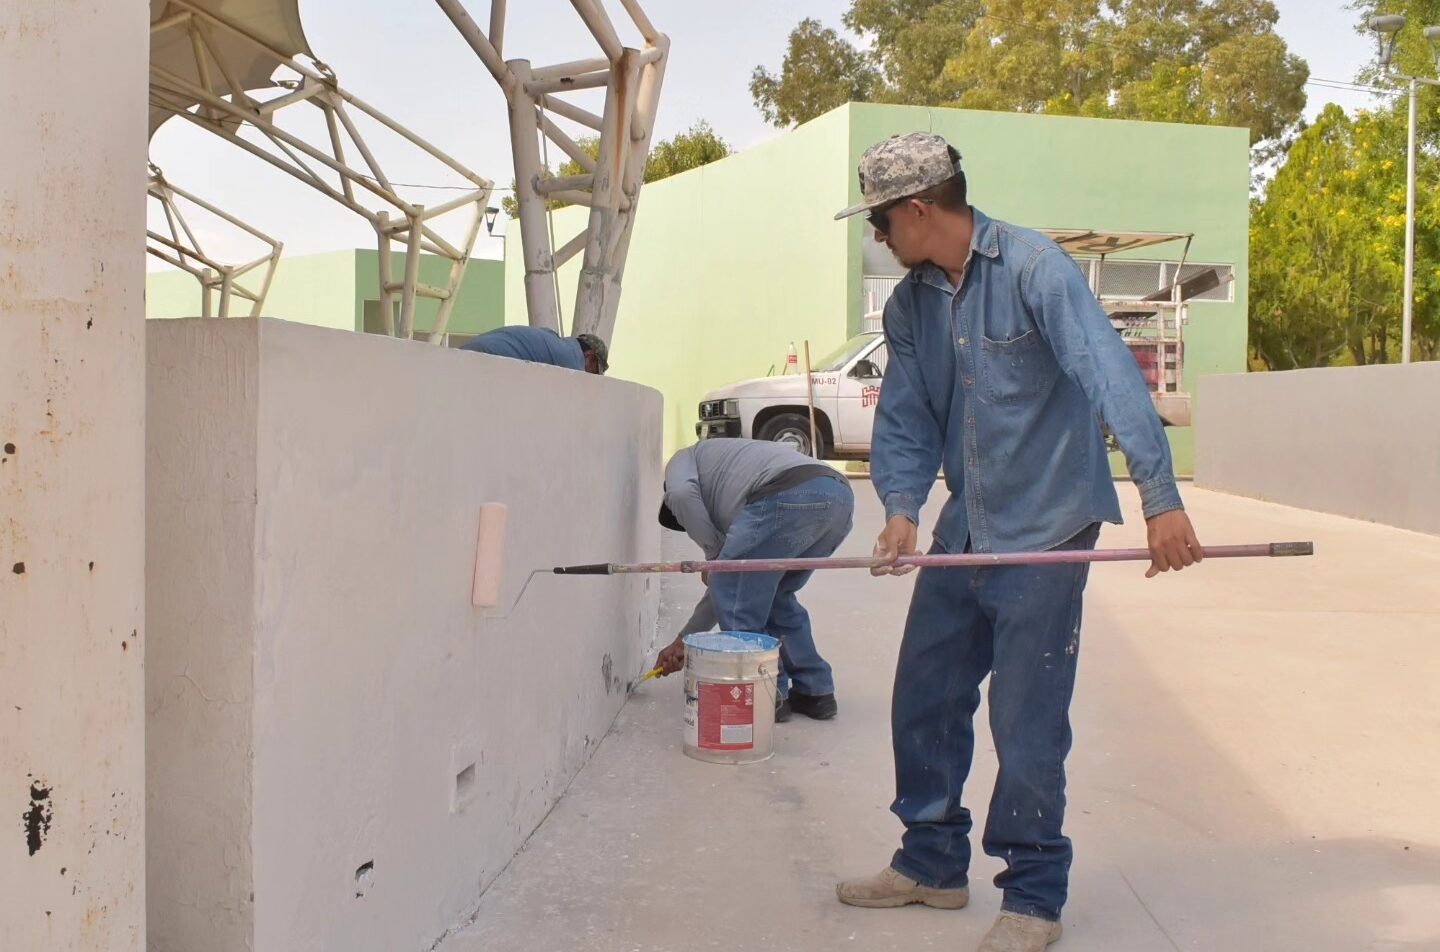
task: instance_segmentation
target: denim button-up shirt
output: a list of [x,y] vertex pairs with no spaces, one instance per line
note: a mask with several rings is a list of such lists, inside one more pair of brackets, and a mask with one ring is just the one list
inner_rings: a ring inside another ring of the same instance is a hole
[[1094,522],[1122,522],[1100,426],[1102,418],[1116,436],[1141,494],[1146,518],[1181,507],[1168,442],[1137,363],[1099,305],[1075,262],[1048,238],[975,211],[970,260],[957,290],[942,269],[927,263],[901,280],[885,309],[884,324],[890,355],[876,412],[871,459],[872,480],[890,518],[901,513],[915,522],[942,465],[950,496],[935,528],[935,539],[945,551],[961,551],[968,541],[975,551],[1035,551],[1055,547]]

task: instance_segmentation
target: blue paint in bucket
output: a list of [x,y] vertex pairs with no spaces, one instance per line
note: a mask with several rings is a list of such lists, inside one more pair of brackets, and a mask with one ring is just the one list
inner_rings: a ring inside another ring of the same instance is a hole
[[777,650],[780,642],[774,637],[760,633],[732,631],[717,632],[693,633],[685,636],[684,643],[687,648],[695,648],[707,651],[732,652],[750,652]]

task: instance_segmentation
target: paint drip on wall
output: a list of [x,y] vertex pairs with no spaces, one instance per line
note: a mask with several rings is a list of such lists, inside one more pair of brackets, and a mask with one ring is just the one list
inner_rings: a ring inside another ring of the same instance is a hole
[[40,781],[33,781],[30,786],[30,807],[22,817],[29,855],[33,856],[38,852],[50,830],[52,818],[51,790]]

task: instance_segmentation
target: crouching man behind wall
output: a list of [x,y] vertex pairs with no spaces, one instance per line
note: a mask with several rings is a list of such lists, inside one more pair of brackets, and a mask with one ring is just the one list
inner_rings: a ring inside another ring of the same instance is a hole
[[[840,546],[852,527],[854,497],[847,480],[830,467],[801,455],[788,445],[740,439],[710,439],[678,452],[667,465],[660,523],[669,530],[686,532],[702,549],[707,560],[828,557]],[[812,572],[717,573],[705,576],[707,591],[673,643],[661,651],[656,664],[668,674],[680,669],[684,660],[683,635],[719,627],[723,630],[766,633],[780,640],[781,671],[778,678],[776,721],[787,720],[793,710],[819,720],[834,717],[838,710],[831,668],[817,650],[808,613],[796,597]]]

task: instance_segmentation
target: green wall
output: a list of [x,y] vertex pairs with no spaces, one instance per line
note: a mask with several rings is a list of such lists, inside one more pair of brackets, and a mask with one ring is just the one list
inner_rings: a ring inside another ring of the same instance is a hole
[[[871,237],[861,218],[835,223],[833,213],[860,198],[854,169],[864,148],[892,134],[929,129],[945,135],[963,154],[974,204],[993,216],[1031,227],[1195,232],[1190,261],[1231,264],[1237,276],[1233,303],[1193,303],[1187,333],[1187,388],[1194,394],[1199,374],[1244,372],[1247,296],[1249,155],[1247,133],[1239,129],[851,103],[731,158],[644,187],[612,348],[612,374],[657,388],[666,397],[666,452],[693,442],[697,402],[707,391],[781,366],[789,341],[811,340],[812,353],[830,350],[859,328],[863,317],[861,243]],[[505,302],[507,323],[526,322],[519,227],[512,222],[506,243]],[[578,255],[561,272],[562,321],[568,329],[579,265]],[[1193,465],[1193,442],[1189,428],[1171,430],[1178,472],[1189,473]],[[571,208],[553,215],[557,244],[568,240],[583,223],[585,210]],[[1147,260],[1179,257],[1179,243],[1139,252]]]
[[[282,256],[263,310],[264,315],[312,325],[349,330],[363,329],[364,301],[378,299],[377,250],[356,249],[292,257]],[[450,332],[469,335],[503,324],[504,264],[499,260],[472,259],[469,263],[449,323]],[[147,273],[146,316],[154,318],[192,317],[201,314],[200,282],[187,273],[171,270]],[[420,282],[443,287],[448,282],[449,260],[427,254],[421,259]],[[417,303],[417,330],[431,330],[438,302],[421,298]],[[392,274],[397,280],[403,276],[403,253],[392,254]],[[249,312],[249,301],[236,301],[231,314],[245,317]]]
[[[468,264],[446,327],[449,333],[471,335],[501,326],[504,322],[504,263],[500,260],[472,259]],[[354,252],[355,321],[362,322],[364,301],[379,299],[378,250],[361,249]],[[451,261],[437,256],[423,255],[418,278],[420,283],[443,288],[448,283]],[[416,331],[431,331],[440,302],[432,299],[418,299],[416,306]],[[392,281],[403,278],[404,254],[392,251]]]
[[[711,389],[783,368],[788,344],[809,339],[816,357],[845,341],[851,290],[846,272],[847,229],[831,219],[846,194],[847,114],[839,110],[737,155],[644,187],[629,255],[612,347],[611,375],[657,388],[665,395],[665,452],[693,443],[698,401]],[[527,322],[518,223],[511,223],[507,236],[506,301],[507,323]],[[561,302],[564,326],[569,328],[581,255],[561,269]],[[556,242],[563,245],[584,222],[585,209],[566,209],[555,213]]]
[[[280,317],[301,323],[344,329],[355,329],[355,252],[349,250],[312,255],[281,258],[262,315]],[[146,314],[153,318],[192,317],[201,314],[201,296],[198,279],[178,270],[147,273]],[[232,316],[248,316],[250,301],[232,301]],[[241,280],[249,286],[258,284],[259,272],[252,272],[256,280]],[[218,294],[211,298],[218,309]]]
[[[1193,302],[1185,334],[1186,388],[1194,395],[1201,375],[1245,372],[1247,339],[1249,148],[1245,129],[851,103],[849,162],[853,169],[866,147],[890,135],[921,130],[940,133],[962,153],[972,203],[989,215],[1028,227],[1194,232],[1189,261],[1231,264],[1235,270],[1234,303]],[[1178,473],[1193,473],[1193,432],[1190,427],[1169,429]],[[1143,250],[1132,256],[1149,260],[1179,259],[1179,242]],[[869,239],[869,230],[859,220],[851,226],[851,269],[859,268],[860,241]],[[849,187],[853,202],[859,200],[859,184],[852,174]],[[851,320],[858,319],[859,301],[854,302]],[[1123,472],[1123,460],[1116,459],[1116,472]]]

